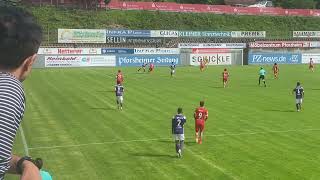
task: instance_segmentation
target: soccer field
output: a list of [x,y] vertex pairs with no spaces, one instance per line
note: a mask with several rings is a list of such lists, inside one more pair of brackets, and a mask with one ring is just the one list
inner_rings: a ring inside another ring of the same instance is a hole
[[[221,75],[223,67],[210,67],[201,73],[198,67],[177,67],[175,78],[170,78],[170,71],[168,67],[156,68],[153,74],[135,72],[138,68],[122,68],[125,80],[124,111],[119,111],[116,107],[114,89],[117,68],[35,69],[24,84],[26,90],[27,106],[25,117],[22,125],[30,155],[44,158],[44,168],[51,172],[54,180],[163,179],[214,179],[221,180],[228,179],[255,180],[270,179],[293,180],[312,179],[317,180],[320,176],[320,116],[319,112],[320,96],[319,71],[309,72],[306,65],[280,65],[280,79],[274,81],[270,66],[265,66],[267,73],[267,87],[258,87],[258,74],[259,66],[229,66],[230,77],[229,88],[222,88]],[[177,158],[171,132],[171,119],[178,107],[182,107],[188,121],[185,127],[186,143],[182,159]],[[201,100],[205,100],[209,113],[203,144],[196,144],[194,138],[194,125],[193,112]],[[305,90],[305,97],[301,113],[295,111],[295,96],[290,93],[299,80]],[[16,138],[15,153],[25,154],[20,132]],[[17,179],[10,176],[6,179]]]

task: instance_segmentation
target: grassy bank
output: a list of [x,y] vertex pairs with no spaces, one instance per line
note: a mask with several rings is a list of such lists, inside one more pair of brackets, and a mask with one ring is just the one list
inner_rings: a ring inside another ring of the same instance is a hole
[[[233,31],[237,30],[260,31],[267,31],[267,38],[288,38],[292,36],[292,30],[320,30],[320,18],[312,17],[290,17],[260,16],[218,15],[214,14],[182,13],[161,12],[145,11],[131,11],[111,10],[107,11],[103,10],[97,11],[73,10],[59,9],[52,7],[28,7],[38,19],[43,26],[46,33],[55,36],[58,28],[114,28],[137,29],[149,29],[186,30],[205,31],[203,30],[216,31]],[[51,42],[57,38],[50,37]]]

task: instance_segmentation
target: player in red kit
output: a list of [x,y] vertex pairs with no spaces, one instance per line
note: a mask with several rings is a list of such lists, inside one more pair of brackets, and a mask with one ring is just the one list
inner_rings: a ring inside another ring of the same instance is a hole
[[278,79],[279,69],[278,65],[276,64],[278,63],[274,63],[273,70],[274,75],[274,79]]
[[199,144],[202,144],[203,130],[204,132],[205,121],[207,120],[208,116],[208,111],[204,106],[204,101],[200,101],[200,107],[197,108],[194,113],[195,123],[196,138],[196,142]]
[[205,64],[204,60],[201,60],[200,63],[200,71],[203,72],[205,68]]
[[149,67],[149,71],[150,73],[153,72],[154,68],[154,64],[152,62]]
[[226,87],[228,82],[229,74],[226,68],[225,68],[222,74],[223,82],[223,87],[225,88]]
[[313,73],[314,71],[314,63],[312,58],[310,58],[309,67],[309,68]]
[[122,70],[118,70],[118,72],[116,76],[116,80],[117,84],[120,84],[120,86],[123,82],[124,81],[122,72],[120,71]]

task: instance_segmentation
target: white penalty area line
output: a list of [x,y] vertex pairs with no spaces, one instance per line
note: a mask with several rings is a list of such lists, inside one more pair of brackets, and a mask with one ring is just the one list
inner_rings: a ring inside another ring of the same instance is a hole
[[29,156],[29,150],[26,139],[24,133],[22,126],[21,124],[20,129],[21,137],[24,148],[25,154],[27,156]]
[[[26,154],[29,154],[28,150],[48,149],[68,148],[77,147],[88,146],[95,145],[114,144],[126,143],[139,142],[158,141],[161,140],[172,140],[172,138],[161,138],[141,139],[126,140],[114,141],[96,142],[92,143],[74,144],[66,145],[48,146],[30,147],[28,148],[23,132],[23,131],[21,127],[21,132],[25,150]],[[281,133],[300,132],[320,131],[320,129],[294,129],[290,130],[286,130],[278,131],[274,130],[261,132],[251,132],[235,133],[231,133],[206,135],[203,137],[217,137],[236,136],[247,135],[264,134]],[[186,139],[194,139],[194,137],[186,137]]]

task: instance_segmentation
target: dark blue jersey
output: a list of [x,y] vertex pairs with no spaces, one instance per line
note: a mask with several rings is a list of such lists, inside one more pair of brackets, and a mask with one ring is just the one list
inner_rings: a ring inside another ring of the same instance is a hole
[[116,96],[123,96],[124,88],[122,85],[116,85],[115,90]]
[[177,65],[173,64],[171,66],[170,64],[170,69],[173,70],[175,70],[176,66]]
[[184,125],[186,122],[186,117],[182,114],[178,114],[174,116],[172,120],[172,133],[175,134],[184,134]]
[[296,99],[300,99],[303,98],[304,92],[304,90],[302,86],[297,86],[293,91],[295,92],[296,98]]

